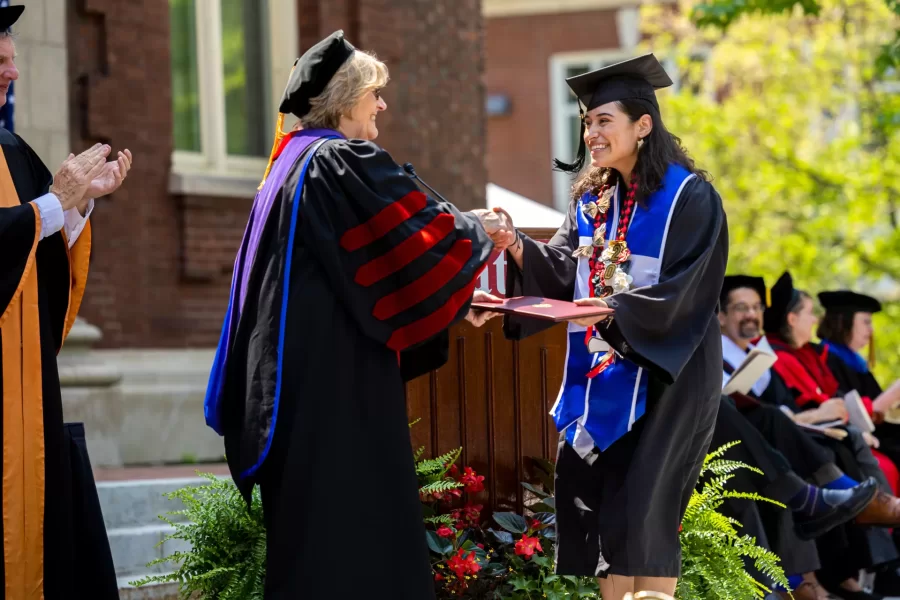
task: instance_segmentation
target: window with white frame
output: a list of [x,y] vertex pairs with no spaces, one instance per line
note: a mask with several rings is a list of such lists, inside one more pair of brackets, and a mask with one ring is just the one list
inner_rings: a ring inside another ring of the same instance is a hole
[[[169,0],[170,16],[173,127],[174,148],[173,171],[180,183],[173,184],[177,191],[215,194],[217,190],[193,189],[188,180],[201,176],[207,183],[225,179],[247,179],[247,184],[234,192],[244,195],[254,179],[261,178],[271,146],[278,101],[297,52],[296,11],[295,0]],[[233,188],[232,181],[220,186],[222,194]]]
[[[553,157],[569,163],[574,159],[579,143],[580,128],[579,115],[579,105],[574,94],[565,82],[567,78],[605,67],[639,55],[633,50],[609,50],[594,52],[556,55],[551,58],[551,87],[552,139]],[[679,69],[671,58],[659,58],[673,80],[673,92],[677,93],[681,88],[688,88],[695,94],[707,92],[709,75],[706,65],[707,51],[699,50],[691,56],[686,69]],[[566,211],[570,200],[571,174],[554,172],[554,203],[557,210]]]

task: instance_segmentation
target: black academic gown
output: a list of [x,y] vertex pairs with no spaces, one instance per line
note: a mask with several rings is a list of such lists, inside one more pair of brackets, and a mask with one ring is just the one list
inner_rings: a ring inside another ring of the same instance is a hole
[[[677,577],[680,572],[680,547],[678,529],[712,436],[722,390],[722,346],[716,310],[727,261],[728,247],[727,224],[720,197],[710,184],[694,178],[685,185],[674,212],[666,240],[659,284],[611,296],[606,300],[616,313],[610,325],[599,324],[600,334],[619,354],[650,371],[646,413],[632,429],[600,455],[589,470],[575,467],[569,477],[594,479],[589,484],[604,498],[594,511],[600,520],[598,527],[610,575]],[[507,284],[508,296],[527,295],[572,300],[576,278],[576,261],[571,254],[579,246],[575,203],[571,203],[564,223],[547,245],[523,236],[524,254],[522,271],[509,259]],[[507,317],[503,326],[508,337],[520,339],[549,326],[543,322]],[[567,475],[557,469],[558,487]],[[584,564],[584,573],[593,572],[593,565]],[[561,536],[560,555],[565,551]]]
[[[0,342],[10,340],[14,334],[24,340],[22,354],[29,354],[29,339],[39,341],[40,373],[30,369],[26,359],[21,369],[12,366],[20,360],[9,352],[8,343],[0,355],[0,387],[3,391],[2,427],[4,448],[3,477],[3,518],[0,524],[6,548],[0,567],[0,586],[7,600],[106,599],[118,598],[118,586],[81,424],[64,424],[56,355],[77,312],[87,268],[90,229],[86,229],[70,253],[63,235],[60,231],[38,242],[39,224],[37,209],[29,202],[47,192],[52,176],[32,149],[20,138],[0,128],[0,145],[17,198],[10,198],[4,186],[5,173],[0,172],[0,192],[4,195],[0,214]],[[15,298],[20,297],[36,267],[38,335],[30,339],[27,321],[18,329],[12,319]],[[43,415],[23,426],[15,427],[22,419],[23,403],[40,394]],[[41,382],[19,398],[9,393],[20,376],[24,386]],[[16,505],[22,496],[28,511],[24,524]],[[43,495],[36,495],[41,486],[32,473],[43,473]],[[41,434],[44,459],[36,458]],[[38,497],[44,504],[43,512],[35,508]],[[14,438],[23,435],[24,451]],[[32,540],[21,544],[23,537]]]
[[[831,530],[815,540],[823,567],[817,574],[820,581],[837,584],[850,577],[861,569],[891,564],[897,561],[900,556],[887,530],[882,528],[861,527],[849,522]],[[890,490],[876,460],[866,448],[859,431],[854,428],[847,428],[849,435],[843,440],[836,440],[816,432],[807,432],[808,436],[832,455],[836,465],[844,474],[857,481],[862,481],[868,477],[875,477],[882,489]],[[759,399],[780,406],[785,406],[797,413],[805,407],[798,406],[796,395],[776,371],[772,370],[772,380],[765,393]],[[865,460],[861,463],[859,458],[866,454]]]
[[[861,372],[853,368],[835,354],[829,353],[826,358],[828,367],[838,382],[841,390],[855,390],[863,397],[867,397],[873,401],[882,394],[883,390],[871,370],[865,372]],[[900,465],[900,425],[886,422],[877,425],[874,434],[880,442],[879,450],[891,459],[895,464]]]
[[[761,470],[761,475],[745,469],[738,470],[729,484],[729,488],[742,492],[755,492],[765,497],[785,504],[797,493],[806,489],[806,485],[799,475],[793,472],[786,458],[764,438],[760,431],[739,412],[730,398],[723,397],[716,422],[712,445],[716,448],[734,441],[741,442],[726,452],[724,458],[738,461]],[[790,510],[777,507],[768,503],[733,498],[725,501],[722,508],[723,514],[734,518],[742,524],[739,533],[754,536],[759,546],[770,549],[781,558],[783,570],[789,575],[811,572],[820,568],[815,542],[799,540],[794,530],[793,514]],[[747,569],[760,581],[768,581],[764,575],[756,571],[751,561],[747,561]]]
[[[234,477],[245,494],[260,483],[267,531],[266,599],[347,598],[379,594],[398,600],[426,600],[435,596],[408,426],[404,381],[438,367],[447,358],[446,326],[466,316],[477,276],[493,248],[477,218],[428,197],[422,209],[371,243],[347,243],[349,236],[378,230],[371,218],[418,189],[384,150],[369,142],[338,140],[326,142],[312,160],[303,186],[290,278],[280,401],[276,421],[272,421],[277,359],[278,319],[291,210],[303,159],[296,162],[277,196],[250,275],[248,291],[230,356],[222,407],[227,457]],[[450,233],[425,252],[408,243],[385,270],[393,273],[370,285],[363,285],[378,257],[390,254],[437,219],[447,224]],[[273,443],[258,472],[247,474],[260,459],[270,422],[274,428]]]

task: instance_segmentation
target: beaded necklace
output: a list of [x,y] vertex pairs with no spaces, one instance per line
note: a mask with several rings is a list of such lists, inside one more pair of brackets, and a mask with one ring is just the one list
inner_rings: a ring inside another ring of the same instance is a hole
[[[621,267],[631,256],[625,240],[633,214],[638,180],[637,176],[633,172],[626,196],[621,208],[615,239],[605,244],[606,224],[606,216],[610,206],[614,189],[608,182],[608,170],[603,176],[601,186],[597,192],[598,200],[584,203],[582,209],[586,217],[593,221],[594,230],[591,247],[580,247],[573,254],[577,257],[587,257],[590,269],[589,282],[589,297],[606,298],[616,293],[628,290],[633,279]],[[599,362],[588,374],[588,378],[593,378],[615,361],[615,352],[610,348]],[[593,337],[594,327],[587,327],[585,340],[587,346]]]

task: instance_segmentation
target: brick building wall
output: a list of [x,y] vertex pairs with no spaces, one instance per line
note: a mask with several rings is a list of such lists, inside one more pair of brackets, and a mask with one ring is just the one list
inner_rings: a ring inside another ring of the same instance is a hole
[[[226,304],[233,261],[253,198],[220,198],[170,194],[169,181],[173,146],[169,46],[169,3],[165,0],[122,2],[111,0],[85,0],[67,3],[71,139],[74,150],[99,142],[111,143],[114,151],[127,147],[135,154],[135,166],[124,187],[112,196],[98,201],[92,219],[94,238],[91,273],[81,315],[104,331],[104,347],[199,347],[215,345]],[[479,0],[298,0],[301,47],[305,48],[340,26],[359,48],[374,50],[391,67],[392,81],[385,94],[390,110],[379,119],[380,143],[401,163],[411,161],[425,180],[464,209],[483,205],[486,185],[482,21]]]
[[[486,84],[488,93],[506,95],[511,99],[511,114],[489,118],[487,122],[487,165],[490,182],[545,204],[553,206],[551,96],[549,60],[554,54],[619,48],[621,44],[617,23],[617,9],[599,11],[525,15],[486,18]],[[558,157],[568,161],[574,157],[574,147],[570,156]]]

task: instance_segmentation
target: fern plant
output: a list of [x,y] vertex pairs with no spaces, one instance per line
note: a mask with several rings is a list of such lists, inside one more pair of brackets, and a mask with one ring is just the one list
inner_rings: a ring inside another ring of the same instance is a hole
[[[187,551],[177,551],[164,558],[153,561],[148,566],[167,565],[175,567],[174,572],[149,576],[131,583],[137,587],[153,583],[178,583],[182,599],[194,598],[224,600],[263,600],[265,572],[266,540],[261,500],[259,489],[254,489],[251,508],[249,512],[242,496],[230,479],[221,479],[211,474],[199,473],[210,483],[186,487],[164,495],[171,500],[180,500],[186,508],[159,517],[176,529],[162,541],[177,540],[188,542],[192,548]],[[172,521],[174,516],[183,516],[185,521]]]
[[745,469],[761,474],[760,470],[736,461],[722,459],[723,454],[740,442],[730,442],[706,456],[701,472],[701,486],[692,493],[683,521],[680,538],[682,550],[682,575],[678,583],[676,597],[680,600],[748,600],[764,598],[771,590],[753,578],[744,568],[745,560],[752,561],[758,571],[785,588],[789,586],[777,555],[756,545],[755,538],[748,535],[739,535],[737,530],[742,524],[717,512],[727,498],[737,498],[771,503],[784,508],[784,505],[756,494],[727,490],[726,485],[736,470]]

